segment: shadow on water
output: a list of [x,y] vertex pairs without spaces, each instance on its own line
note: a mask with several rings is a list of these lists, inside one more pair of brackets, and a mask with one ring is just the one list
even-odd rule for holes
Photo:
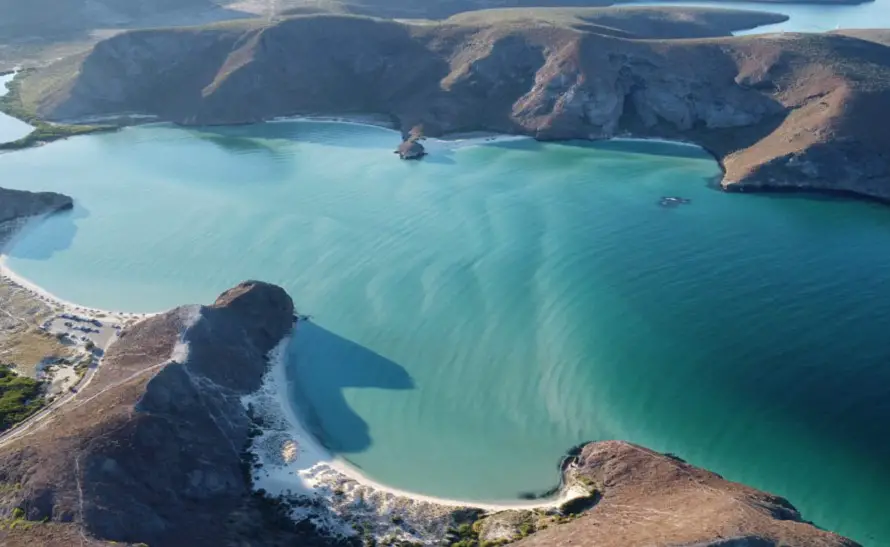
[[[228,149],[238,151],[244,146],[275,150],[274,141],[300,142],[329,145],[345,148],[378,149],[394,151],[402,139],[397,131],[371,125],[319,120],[297,120],[271,123],[264,123],[230,126],[214,126],[195,128],[190,128],[197,137],[207,139]],[[391,142],[380,138],[383,135],[391,137]]]
[[273,146],[271,142],[243,135],[239,135],[229,130],[216,128],[203,128],[199,129],[191,129],[190,133],[200,140],[208,142],[217,146],[227,152],[237,154],[255,152],[263,153],[274,158],[280,155],[281,151],[277,147]]
[[300,322],[288,353],[288,377],[291,381],[289,393],[307,428],[332,453],[356,453],[368,449],[372,443],[372,436],[367,422],[351,408],[344,395],[344,390],[348,388],[370,388],[394,390],[404,390],[415,389],[414,381],[402,366],[356,343],[346,339],[312,322]]
[[73,242],[77,231],[77,221],[89,217],[89,211],[77,202],[71,210],[54,213],[41,221],[29,225],[13,242],[5,251],[10,257],[28,260],[49,260],[55,253],[67,250]]

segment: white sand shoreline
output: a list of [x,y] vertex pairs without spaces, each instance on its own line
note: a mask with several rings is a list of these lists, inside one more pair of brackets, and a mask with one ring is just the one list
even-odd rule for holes
[[[291,464],[279,465],[277,470],[272,462],[264,461],[265,476],[260,477],[255,486],[275,495],[290,493],[312,494],[325,479],[318,479],[319,474],[333,474],[379,493],[411,502],[449,508],[471,507],[489,511],[544,509],[556,508],[569,499],[584,493],[562,492],[558,497],[538,500],[502,502],[484,502],[439,498],[393,488],[373,480],[341,458],[336,457],[326,450],[306,428],[290,403],[284,355],[290,340],[288,336],[270,355],[270,365],[261,390],[272,398],[273,405],[265,405],[264,414],[278,419],[286,425],[285,435],[299,445],[299,457]],[[59,307],[68,312],[110,316],[121,319],[150,317],[157,314],[137,314],[85,306],[63,299],[12,270],[7,263],[7,251],[21,235],[44,220],[50,213],[19,220],[20,224],[8,238],[0,243],[0,275],[50,304]],[[244,403],[255,402],[257,393],[245,398]],[[274,427],[273,432],[280,438],[282,430]],[[260,454],[261,461],[270,459]]]
[[[490,511],[526,509],[556,508],[574,496],[563,492],[558,497],[538,500],[501,502],[488,502],[440,498],[393,488],[373,480],[344,460],[328,452],[306,428],[290,403],[284,355],[290,340],[288,336],[270,355],[270,365],[264,381],[264,386],[275,398],[280,412],[290,429],[289,433],[296,439],[302,452],[311,456],[311,460],[316,464],[322,463],[351,480],[379,491],[416,501],[451,507],[472,507]],[[288,489],[297,491],[308,486],[297,479],[287,479],[294,470],[286,466],[281,470],[285,476],[262,478],[258,486],[271,493],[283,493]]]
[[567,500],[590,495],[582,486],[564,486],[557,497],[530,501],[484,502],[442,498],[406,491],[377,482],[341,458],[330,453],[308,430],[290,401],[285,357],[293,332],[269,354],[269,365],[260,388],[255,392],[242,398],[242,403],[259,426],[248,449],[254,459],[251,471],[253,489],[281,499],[292,507],[291,516],[296,520],[309,519],[317,528],[334,536],[370,535],[384,543],[403,541],[415,544],[439,545],[453,528],[455,510],[480,511],[487,515],[513,511],[526,511],[558,515],[561,507]]

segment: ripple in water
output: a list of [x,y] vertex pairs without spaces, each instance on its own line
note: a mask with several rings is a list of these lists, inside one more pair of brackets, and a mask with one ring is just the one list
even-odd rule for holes
[[[587,439],[625,439],[670,452],[736,480],[789,497],[813,522],[871,545],[890,545],[890,526],[883,512],[890,485],[890,352],[884,340],[890,328],[890,209],[872,204],[798,197],[727,195],[706,187],[719,173],[715,162],[696,149],[655,143],[543,144],[527,140],[472,146],[435,144],[435,153],[419,163],[394,160],[397,133],[354,125],[300,122],[201,131],[154,126],[74,139],[0,157],[5,186],[66,192],[76,197],[77,207],[30,230],[11,251],[10,267],[62,297],[91,306],[151,312],[186,302],[207,302],[238,281],[255,277],[284,285],[313,323],[300,330],[290,349],[290,373],[324,443],[380,482],[429,495],[498,502],[553,487],[560,454]],[[689,197],[693,203],[671,208],[657,206],[663,195]]]

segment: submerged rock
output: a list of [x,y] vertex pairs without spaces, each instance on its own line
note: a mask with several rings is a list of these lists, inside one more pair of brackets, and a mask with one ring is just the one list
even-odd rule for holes
[[691,199],[674,196],[663,196],[658,202],[660,206],[667,208],[673,208],[682,205],[691,203]]

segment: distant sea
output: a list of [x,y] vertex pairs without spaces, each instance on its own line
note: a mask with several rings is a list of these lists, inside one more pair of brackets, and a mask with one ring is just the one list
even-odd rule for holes
[[[241,280],[255,278],[282,284],[312,321],[300,328],[289,351],[289,375],[300,411],[316,417],[317,433],[328,446],[375,479],[409,491],[471,501],[503,501],[546,491],[557,483],[557,463],[567,448],[587,440],[624,439],[674,454],[740,482],[790,498],[808,520],[872,546],[890,546],[890,520],[886,516],[890,476],[890,208],[872,203],[812,197],[726,194],[708,187],[719,177],[718,165],[698,148],[652,142],[538,143],[530,140],[450,143],[428,141],[431,155],[419,162],[402,162],[392,154],[400,136],[385,129],[337,123],[291,122],[206,130],[153,125],[62,141],[40,148],[0,155],[2,186],[64,192],[76,197],[76,208],[31,228],[10,251],[10,267],[63,298],[87,305],[132,311],[158,311],[186,302],[211,302],[219,292]],[[667,209],[657,202],[670,195],[692,202]]]
[[772,25],[767,25],[735,33],[739,34],[753,34],[771,32],[824,32],[837,29],[890,28],[890,0],[875,0],[855,5],[836,5],[772,2],[742,2],[670,1],[644,0],[621,5],[682,6],[713,7],[782,13],[790,17],[788,21]]

